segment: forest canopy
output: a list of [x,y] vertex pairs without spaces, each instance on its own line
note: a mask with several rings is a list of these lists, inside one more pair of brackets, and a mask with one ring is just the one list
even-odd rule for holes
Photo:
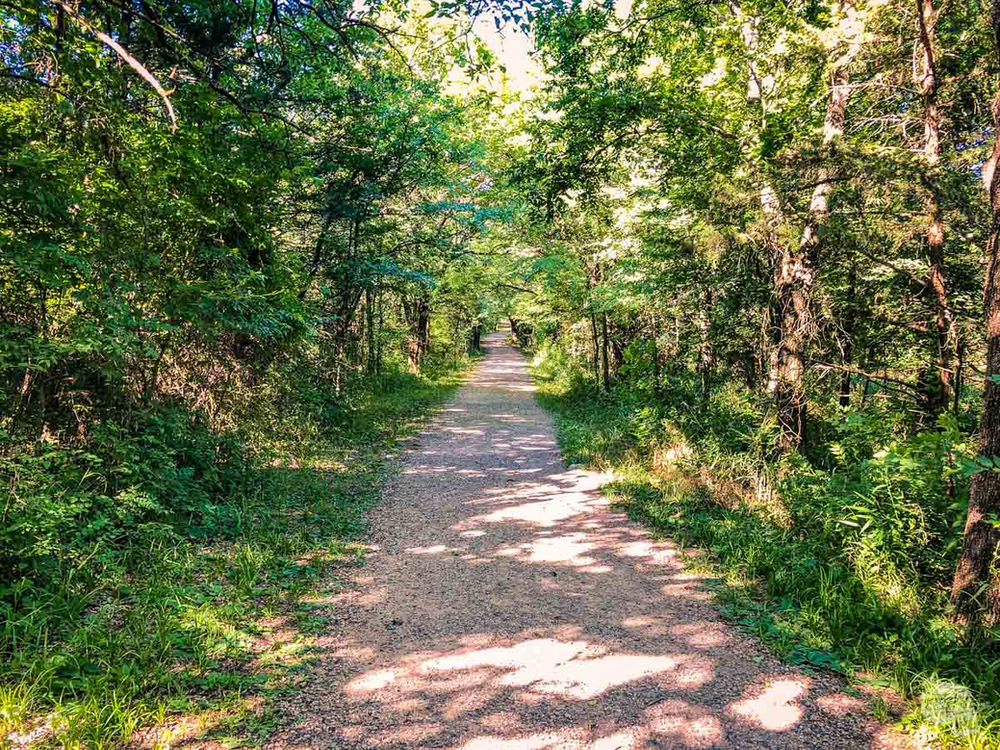
[[[95,716],[114,700],[145,709],[186,691],[222,660],[208,635],[172,637],[182,620],[208,600],[204,581],[221,575],[238,606],[227,615],[233,624],[253,618],[265,580],[276,602],[315,570],[292,562],[346,537],[349,490],[319,511],[311,503],[325,472],[369,476],[351,461],[391,442],[404,421],[437,401],[501,321],[532,356],[543,400],[558,416],[567,453],[618,473],[608,492],[644,522],[715,553],[746,602],[771,601],[744,623],[802,662],[881,679],[910,699],[935,679],[963,687],[981,717],[971,730],[916,713],[940,741],[996,743],[1000,708],[1000,182],[997,138],[1000,11],[981,0],[610,1],[482,0],[199,0],[0,0],[0,684],[21,713],[0,714],[0,731],[48,710]],[[66,719],[64,743],[130,733]],[[130,649],[152,621],[163,635],[155,654]],[[125,616],[132,631],[113,645],[92,637]],[[296,544],[276,541],[286,517],[296,517]],[[166,588],[136,592],[154,567]],[[191,568],[199,544],[216,567]],[[166,578],[188,581],[179,595]],[[199,663],[183,675],[169,665]]]

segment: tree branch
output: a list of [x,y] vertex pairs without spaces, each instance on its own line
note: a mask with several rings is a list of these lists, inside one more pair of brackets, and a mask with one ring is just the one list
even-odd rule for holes
[[55,4],[62,9],[72,18],[83,27],[91,32],[102,42],[117,54],[157,92],[164,104],[171,122],[171,132],[176,132],[177,122],[175,113],[167,92],[151,72],[117,42],[108,35],[91,24],[66,3],[61,0],[55,0]]

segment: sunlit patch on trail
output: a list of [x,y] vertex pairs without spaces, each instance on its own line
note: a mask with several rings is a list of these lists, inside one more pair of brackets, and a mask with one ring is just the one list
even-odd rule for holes
[[749,695],[730,706],[728,711],[733,714],[771,731],[782,731],[793,727],[801,719],[803,711],[797,701],[806,693],[809,682],[807,678],[797,676],[774,681],[766,685],[763,690],[753,687],[748,689]]
[[705,707],[693,705],[678,698],[658,702],[646,711],[646,725],[651,733],[670,737],[674,744],[689,748],[707,748],[724,746],[725,732],[719,719],[711,714]]
[[705,683],[713,675],[710,662],[691,655],[666,655],[614,653],[607,647],[582,641],[566,642],[551,638],[539,638],[501,647],[464,649],[450,654],[407,660],[405,665],[369,672],[348,684],[348,693],[378,693],[394,682],[407,691],[420,690],[445,693],[453,685],[466,685],[473,681],[490,681],[499,686],[525,688],[530,692],[581,700],[593,698],[610,689],[643,678],[669,673],[670,689],[689,689]]

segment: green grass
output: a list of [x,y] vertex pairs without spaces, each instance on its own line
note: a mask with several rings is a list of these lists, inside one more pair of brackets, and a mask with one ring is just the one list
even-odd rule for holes
[[[691,559],[693,568],[704,575],[726,618],[759,637],[778,656],[807,670],[830,670],[846,676],[861,687],[892,690],[907,700],[910,707],[900,724],[948,746],[982,749],[1000,747],[1000,646],[995,633],[965,627],[951,618],[945,589],[922,585],[916,595],[907,589],[908,580],[877,556],[869,567],[857,551],[846,547],[842,539],[805,528],[763,503],[735,497],[730,484],[712,476],[723,454],[714,444],[711,462],[701,464],[697,450],[698,431],[667,425],[655,438],[645,434],[644,421],[649,396],[638,398],[623,388],[610,395],[599,393],[563,363],[538,359],[534,372],[542,404],[555,415],[565,461],[614,471],[615,479],[602,490],[634,518],[685,547],[708,551]],[[653,468],[655,454],[661,456],[674,438],[689,445],[682,458]],[[900,719],[876,693],[869,711],[882,721]],[[733,450],[735,463],[747,457]]]
[[[142,728],[180,726],[196,737],[212,738],[231,746],[258,746],[277,723],[276,703],[308,677],[312,638],[329,627],[323,607],[310,600],[329,584],[332,566],[360,564],[364,555],[365,512],[378,500],[386,469],[385,458],[425,415],[447,398],[462,380],[463,368],[455,366],[420,377],[393,373],[367,389],[357,389],[308,429],[296,425],[297,433],[238,495],[218,499],[218,528],[182,534],[164,525],[150,524],[124,550],[117,566],[105,570],[86,563],[57,586],[41,589],[19,582],[5,593],[6,609],[0,627],[0,653],[15,655],[0,665],[0,748],[10,733],[29,733],[48,722],[52,730],[42,732],[42,744],[53,747],[119,748]],[[275,414],[275,430],[280,434],[284,420]]]

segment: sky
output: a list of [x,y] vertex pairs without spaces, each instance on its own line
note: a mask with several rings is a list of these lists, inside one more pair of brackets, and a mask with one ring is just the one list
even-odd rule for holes
[[[506,68],[509,88],[523,93],[543,79],[542,69],[537,59],[531,57],[533,42],[530,37],[510,24],[497,30],[493,14],[484,14],[477,19],[473,27],[475,33],[490,49]],[[623,19],[627,17],[633,5],[633,0],[615,0],[615,11],[617,16]],[[584,7],[589,3],[585,0]],[[588,0],[593,3],[598,0]]]
[[515,91],[524,92],[542,80],[542,69],[537,60],[530,55],[533,50],[533,41],[525,33],[510,25],[498,30],[492,14],[479,16],[473,27],[474,32],[497,57],[500,62],[506,69],[508,86]]

